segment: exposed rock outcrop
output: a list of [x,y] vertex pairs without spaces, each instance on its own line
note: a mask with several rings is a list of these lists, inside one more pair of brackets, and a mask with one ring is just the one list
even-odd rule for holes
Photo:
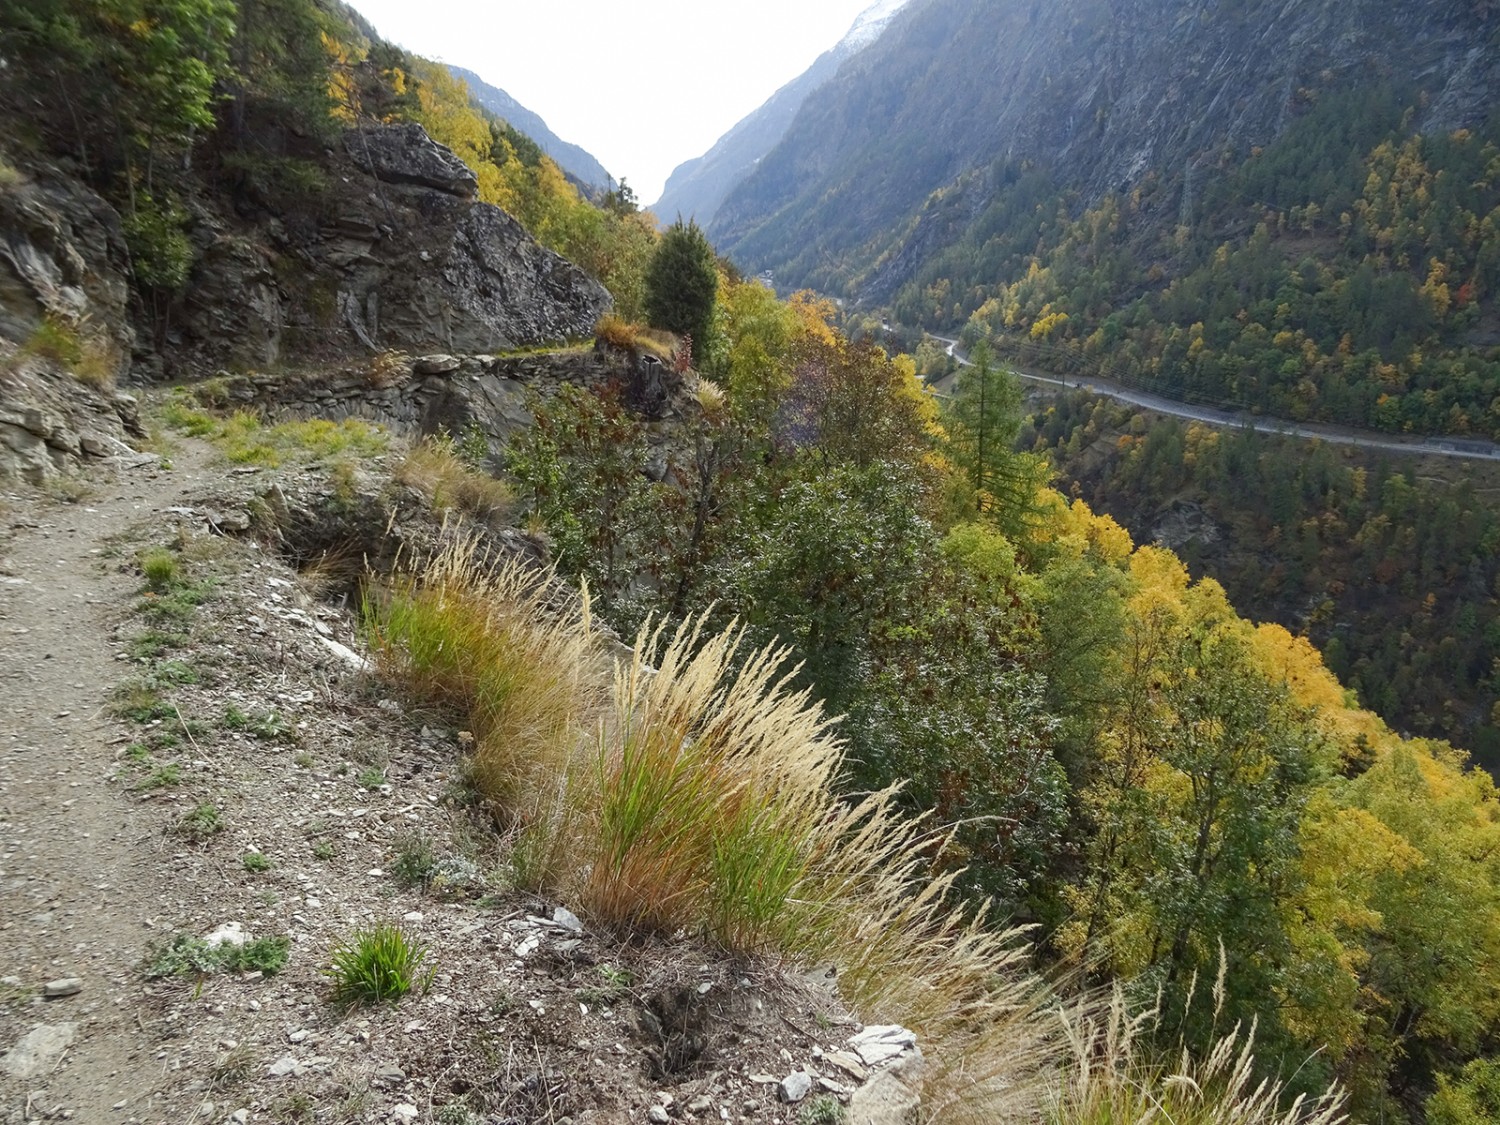
[[432,140],[420,125],[413,123],[369,126],[348,130],[342,138],[345,150],[358,167],[383,182],[422,186],[471,199],[477,191],[477,177],[452,151]]
[[36,485],[73,473],[88,459],[120,458],[134,464],[140,457],[127,442],[130,437],[146,437],[140,422],[135,398],[129,394],[97,388],[79,381],[70,375],[50,371],[34,361],[21,360],[12,371],[0,375],[0,481],[20,479]]
[[616,382],[622,389],[626,403],[649,423],[694,410],[693,399],[682,376],[637,354],[607,348],[514,356],[431,354],[412,360],[401,378],[373,381],[366,370],[357,368],[300,375],[270,374],[229,378],[222,388],[223,405],[252,407],[275,419],[317,417],[338,420],[353,417],[378,422],[408,435],[461,434],[475,428],[498,450],[512,434],[532,424],[527,402],[529,390],[548,396],[565,384],[594,387]]
[[337,186],[304,215],[264,219],[253,231],[210,231],[177,323],[182,345],[176,358],[179,368],[205,363],[252,369],[308,357],[326,360],[352,351],[404,350],[414,352],[493,353],[586,337],[612,302],[607,291],[576,266],[536,242],[516,220],[497,207],[473,201],[474,174],[415,124],[368,126],[345,134],[343,152],[326,155]]
[[127,369],[134,337],[127,314],[130,297],[128,254],[118,214],[104,200],[77,181],[47,168],[0,189],[0,337],[22,346],[47,324],[72,338],[101,380],[112,380]]

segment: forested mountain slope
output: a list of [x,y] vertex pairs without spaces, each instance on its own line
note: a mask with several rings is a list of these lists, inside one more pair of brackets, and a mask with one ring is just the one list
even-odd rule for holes
[[893,308],[902,322],[953,326],[979,310],[985,333],[1020,333],[1074,347],[1080,354],[1161,389],[1292,414],[1398,429],[1494,432],[1490,404],[1500,386],[1493,349],[1500,339],[1493,298],[1500,261],[1491,91],[1500,79],[1496,8],[1487,3],[1301,4],[1075,0],[1054,6],[929,0],[807,102],[785,139],[721,207],[711,231],[742,266]]
[[479,104],[534,140],[545,154],[581,183],[602,193],[613,188],[613,179],[600,162],[582,147],[559,138],[539,115],[519,103],[505,91],[487,82],[474,71],[451,65],[449,71],[466,84],[471,94]]

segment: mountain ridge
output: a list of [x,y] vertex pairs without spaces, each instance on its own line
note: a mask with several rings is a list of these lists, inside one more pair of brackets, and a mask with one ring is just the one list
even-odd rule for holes
[[1047,9],[975,4],[970,0],[933,0],[908,8],[908,18],[806,100],[782,141],[729,193],[709,229],[720,246],[752,271],[771,267],[793,279],[877,301],[888,300],[947,236],[933,226],[968,227],[1019,171],[1042,169],[1089,205],[1112,191],[1130,191],[1153,173],[1172,183],[1178,207],[1188,214],[1229,154],[1245,155],[1279,135],[1308,97],[1372,68],[1385,82],[1417,82],[1432,95],[1424,125],[1452,128],[1476,122],[1488,110],[1484,90],[1500,78],[1494,13],[1480,6],[1436,13],[1419,3],[1284,6],[1155,0],[1092,0]]
[[580,146],[562,139],[553,132],[542,117],[523,105],[502,89],[488,82],[474,71],[449,64],[448,70],[457,78],[465,82],[476,102],[534,140],[546,155],[555,161],[564,171],[589,188],[601,192],[612,189],[614,179],[597,158]]
[[808,95],[832,79],[846,60],[875,43],[909,0],[878,0],[858,16],[847,34],[833,47],[819,56],[807,70],[775,92],[768,100],[729,130],[702,156],[680,163],[668,178],[662,194],[651,209],[664,219],[678,215],[709,225],[727,193],[754,169],[759,161],[785,134]]

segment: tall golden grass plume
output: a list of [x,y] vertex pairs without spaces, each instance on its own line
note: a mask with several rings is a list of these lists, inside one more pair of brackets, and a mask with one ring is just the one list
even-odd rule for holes
[[[836,788],[846,751],[833,722],[795,679],[798,669],[779,645],[753,646],[741,625],[714,632],[702,616],[669,631],[660,624],[643,627],[627,659],[609,655],[590,619],[587,599],[560,599],[550,574],[485,554],[473,537],[459,535],[426,564],[402,571],[370,599],[366,618],[381,670],[418,699],[458,709],[474,734],[472,777],[511,830],[521,882],[573,902],[597,924],[702,936],[730,950],[837,969],[840,993],[867,1021],[901,1023],[917,1033],[926,1059],[923,1116],[966,1124],[1003,1120],[1248,1125],[1338,1125],[1343,1120],[1337,1092],[1280,1110],[1281,1086],[1253,1080],[1253,1029],[1224,1036],[1201,1063],[1185,1055],[1175,1070],[1143,1063],[1137,1042],[1151,1014],[1131,1016],[1119,992],[1108,1005],[1086,1001],[1058,1018],[1056,994],[1030,969],[1021,931],[997,927],[985,912],[953,907],[956,872],[935,869],[948,835],[903,810],[897,787],[848,799]],[[1222,1001],[1223,971],[1213,991]]]

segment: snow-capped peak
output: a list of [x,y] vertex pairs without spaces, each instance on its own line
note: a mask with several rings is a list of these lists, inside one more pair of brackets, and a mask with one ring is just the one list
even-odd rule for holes
[[849,53],[863,49],[878,38],[897,11],[903,7],[908,0],[878,0],[859,15],[848,33],[840,43],[839,48]]

